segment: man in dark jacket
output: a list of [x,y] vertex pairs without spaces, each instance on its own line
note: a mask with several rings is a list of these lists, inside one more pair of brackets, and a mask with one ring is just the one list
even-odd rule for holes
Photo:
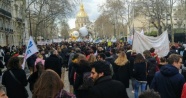
[[183,85],[185,81],[183,76],[179,73],[179,69],[180,69],[182,63],[182,59],[180,55],[175,54],[171,54],[168,59],[168,64],[164,66],[159,70],[161,71],[156,73],[154,78],[153,80],[150,88],[155,90],[159,92],[161,96],[161,98],[181,98],[181,94]]
[[47,59],[46,57],[45,64],[45,69],[51,69],[54,70],[61,78],[61,70],[62,64],[60,58],[59,59],[57,50],[53,50],[55,51],[51,52],[51,54]]
[[89,94],[89,98],[128,98],[128,97],[125,86],[120,82],[115,80],[112,80],[111,75],[111,71],[109,65],[104,61],[98,61],[94,63],[93,63],[91,67],[91,76],[94,82],[94,86],[90,89]]

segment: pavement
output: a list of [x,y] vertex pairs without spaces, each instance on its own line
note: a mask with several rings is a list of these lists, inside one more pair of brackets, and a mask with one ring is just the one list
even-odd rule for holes
[[[68,81],[68,71],[66,71],[65,69],[62,69],[62,76],[61,78],[64,83],[64,88],[66,91],[68,91],[68,92],[72,92],[72,90],[70,88],[71,88],[69,84],[69,81]],[[128,93],[129,98],[134,98],[134,93],[131,92],[132,91],[132,87],[130,82],[130,88],[127,88],[127,93]],[[27,89],[29,96],[29,98],[32,98],[32,93],[30,92],[30,89],[29,89],[29,83],[26,88]],[[29,76],[29,74],[27,73],[27,76]],[[28,72],[28,71],[27,71]],[[131,82],[131,81],[130,81]]]

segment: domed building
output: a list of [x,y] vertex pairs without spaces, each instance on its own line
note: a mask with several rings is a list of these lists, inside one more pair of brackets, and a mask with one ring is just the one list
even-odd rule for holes
[[75,23],[76,29],[78,29],[86,25],[89,25],[91,22],[90,23],[89,18],[87,14],[84,9],[84,5],[82,4],[81,3],[80,9],[76,16],[76,20]]
[[[86,26],[86,27],[88,30],[89,34],[92,34],[94,27],[94,23],[92,23],[89,19],[89,17],[86,12],[84,8],[83,2],[80,6],[80,10],[78,12],[76,16],[75,24],[75,28],[69,30],[69,35],[71,39],[75,40],[78,38],[73,37],[73,34],[71,34],[75,31],[79,31],[80,28]],[[80,37],[82,38],[81,34]]]

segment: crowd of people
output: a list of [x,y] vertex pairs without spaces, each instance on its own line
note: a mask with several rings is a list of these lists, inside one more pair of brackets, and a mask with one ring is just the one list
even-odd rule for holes
[[[98,43],[98,44],[82,42],[73,42],[69,43],[63,42],[59,44],[55,44],[39,46],[38,47],[39,52],[35,53],[27,59],[27,65],[30,71],[29,77],[27,77],[25,71],[21,65],[23,62],[24,54],[25,50],[25,46],[19,47],[11,46],[13,47],[0,47],[0,69],[5,67],[8,69],[4,72],[0,71],[0,76],[2,76],[2,85],[0,85],[0,97],[2,92],[5,98],[9,97],[10,98],[28,98],[28,92],[25,88],[29,82],[29,87],[33,98],[129,98],[126,90],[128,89],[131,83],[133,90],[130,92],[134,93],[134,98],[186,98],[186,86],[185,82],[186,76],[186,69],[184,69],[186,62],[186,53],[183,46],[175,47],[177,46],[171,46],[170,51],[165,57],[159,57],[155,51],[153,47],[144,51],[143,53],[137,53],[133,50],[131,45],[122,42],[114,43],[110,46],[106,43]],[[62,81],[62,68],[65,68],[68,73],[68,78],[71,88],[70,92],[64,91],[64,81]],[[182,67],[182,72],[180,73],[179,71]],[[6,90],[1,89],[6,87]],[[139,90],[140,87],[141,93]]]

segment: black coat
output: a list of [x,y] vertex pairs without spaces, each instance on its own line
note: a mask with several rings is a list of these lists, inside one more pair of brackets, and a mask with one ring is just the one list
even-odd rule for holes
[[24,70],[20,69],[10,69],[14,75],[17,79],[18,80],[22,83],[20,85],[12,76],[9,71],[10,70],[5,71],[2,77],[2,84],[5,85],[7,93],[7,96],[10,98],[28,98],[25,96],[25,92],[24,94],[25,90],[24,87],[26,86],[28,82],[27,81],[26,74]]
[[34,85],[38,79],[38,72],[33,72],[35,73],[32,73],[28,79],[29,85],[30,83],[29,87],[31,92],[33,91]]
[[106,76],[99,78],[95,83],[95,84],[89,91],[89,97],[87,98],[128,98],[128,97],[125,86],[120,82],[115,80],[112,80],[111,76]]
[[62,65],[60,59],[59,60],[58,56],[54,55],[50,55],[50,57],[46,58],[45,63],[45,69],[51,69],[54,70],[61,78],[61,69]]
[[76,97],[79,98],[88,98],[88,89],[83,89],[85,90],[79,89],[82,84],[84,83],[83,80],[83,76],[85,72],[90,72],[91,70],[90,66],[89,66],[88,62],[83,62],[80,64],[74,64],[73,66],[75,73],[76,71],[76,75],[75,78],[76,76],[74,83],[73,88],[74,86],[74,90],[76,94]]
[[126,64],[122,66],[116,65],[113,66],[114,70],[114,72],[113,79],[117,80],[121,82],[125,85],[126,88],[129,88],[129,84],[130,74],[131,70],[130,72],[130,64],[128,61]]

